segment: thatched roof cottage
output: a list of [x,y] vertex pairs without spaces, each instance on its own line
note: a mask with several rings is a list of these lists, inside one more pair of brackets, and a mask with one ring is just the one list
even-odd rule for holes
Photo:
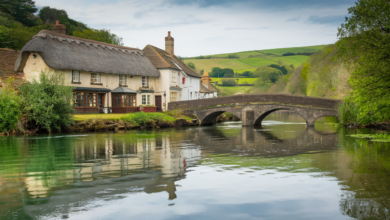
[[73,105],[78,113],[95,113],[108,109],[105,107],[112,107],[112,112],[121,113],[131,112],[135,111],[136,107],[142,105],[155,105],[155,101],[154,92],[160,90],[159,83],[160,73],[154,66],[142,50],[74,37],[47,30],[42,30],[36,35],[23,47],[15,64],[15,71],[24,73],[26,80],[31,81],[38,78],[41,71],[48,71],[65,75],[67,85],[76,87],[74,90],[74,98]]
[[[165,51],[159,48],[151,45],[147,45],[143,50],[145,54],[151,61],[154,66],[160,71],[161,75],[160,79],[161,89],[166,91],[166,100],[164,100],[164,104],[170,102],[199,99],[200,83],[201,76],[195,72],[191,69],[178,58],[174,53],[174,39],[168,31],[168,35],[165,39]],[[163,105],[166,107],[168,105]]]

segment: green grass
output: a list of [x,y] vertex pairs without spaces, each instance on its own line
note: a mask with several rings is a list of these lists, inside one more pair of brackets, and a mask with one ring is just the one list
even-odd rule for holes
[[247,58],[252,55],[253,56],[255,56],[264,55],[264,54],[258,51],[242,51],[244,52],[231,53],[221,54],[211,55],[211,57],[227,57],[232,54],[236,54],[241,58]]
[[236,73],[244,73],[246,71],[254,72],[257,68],[253,68],[251,69],[237,70],[233,71]]
[[226,96],[235,95],[237,93],[248,94],[253,87],[254,86],[241,86],[225,87],[217,86],[218,91],[219,89],[218,96]]
[[238,79],[239,79],[238,82],[240,84],[246,84],[244,83],[250,84],[254,84],[254,82],[258,79],[256,78],[210,78],[213,80],[210,82],[218,82],[218,84],[221,84],[222,83],[222,79],[234,79],[236,81]]
[[251,66],[240,61],[236,59],[187,59],[183,61],[186,63],[186,64],[190,62],[194,63],[197,69],[201,70],[202,69],[208,72],[211,72],[212,67],[229,68],[236,70],[253,69],[253,66]]
[[236,59],[240,61],[242,61],[241,62],[256,68],[262,66],[274,64],[277,64],[277,62],[273,60],[262,58],[247,58],[243,59]]
[[311,53],[316,52],[322,49],[328,45],[318,45],[316,46],[297,47],[291,48],[280,48],[276,49],[260,50],[260,52],[264,53],[268,53],[273,55],[277,55],[280,56],[286,53],[298,53],[307,52]]
[[293,64],[295,68],[298,67],[304,62],[308,60],[309,56],[301,55],[297,55],[293,56],[290,56],[274,57],[269,58],[276,62],[280,61],[279,60],[290,65]]
[[160,123],[172,124],[174,123],[176,119],[172,116],[159,112],[147,113],[141,112],[137,112],[135,113],[131,113],[123,115],[121,118],[122,121],[125,122],[129,123],[134,126],[152,126],[156,125]]
[[115,120],[120,119],[124,114],[75,114],[74,116],[74,120],[77,121],[83,121],[89,119],[98,118],[102,119]]

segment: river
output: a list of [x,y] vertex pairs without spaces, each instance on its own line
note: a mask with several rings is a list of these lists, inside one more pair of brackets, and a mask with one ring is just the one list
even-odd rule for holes
[[0,137],[0,219],[163,219],[358,219],[390,219],[390,144],[352,138],[349,134],[375,132],[368,129],[351,129],[336,127],[324,120],[317,122],[315,128],[306,129],[305,121],[297,115],[286,113],[273,113],[266,118],[261,128],[242,128],[240,122],[225,122],[213,126],[131,131],[114,133],[95,133]]

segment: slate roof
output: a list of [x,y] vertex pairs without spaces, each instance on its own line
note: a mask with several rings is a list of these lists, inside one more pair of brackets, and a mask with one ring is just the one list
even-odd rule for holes
[[177,57],[174,55],[172,55],[167,52],[166,51],[151,45],[147,45],[143,50],[145,54],[150,60],[154,66],[158,69],[163,68],[170,68],[178,70],[181,70],[187,74],[187,75],[198,78],[201,78],[201,76],[192,70]]
[[203,93],[209,93],[218,92],[218,90],[212,86],[210,85],[208,86],[202,83],[201,82],[200,92]]
[[57,69],[76,70],[92,72],[118,74],[140,76],[159,77],[160,73],[153,65],[144,52],[139,49],[121,46],[60,34],[46,30],[42,30],[36,35],[23,47],[15,64],[15,71],[22,71],[31,52],[38,53],[49,67],[53,69]]
[[111,91],[111,93],[139,93],[136,91],[132,90],[127,87],[117,87],[117,88]]

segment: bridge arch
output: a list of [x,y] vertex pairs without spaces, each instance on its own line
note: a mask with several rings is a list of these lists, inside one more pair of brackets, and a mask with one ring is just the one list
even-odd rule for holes
[[260,126],[262,125],[262,121],[270,114],[277,111],[282,110],[291,110],[288,108],[277,108],[270,110],[263,113],[256,119],[255,118],[254,126]]
[[227,112],[231,113],[235,116],[241,119],[241,115],[231,111],[216,110],[208,114],[204,117],[199,118],[199,116],[197,116],[200,121],[200,125],[210,125],[214,124],[214,122],[218,117],[219,116],[224,113]]

